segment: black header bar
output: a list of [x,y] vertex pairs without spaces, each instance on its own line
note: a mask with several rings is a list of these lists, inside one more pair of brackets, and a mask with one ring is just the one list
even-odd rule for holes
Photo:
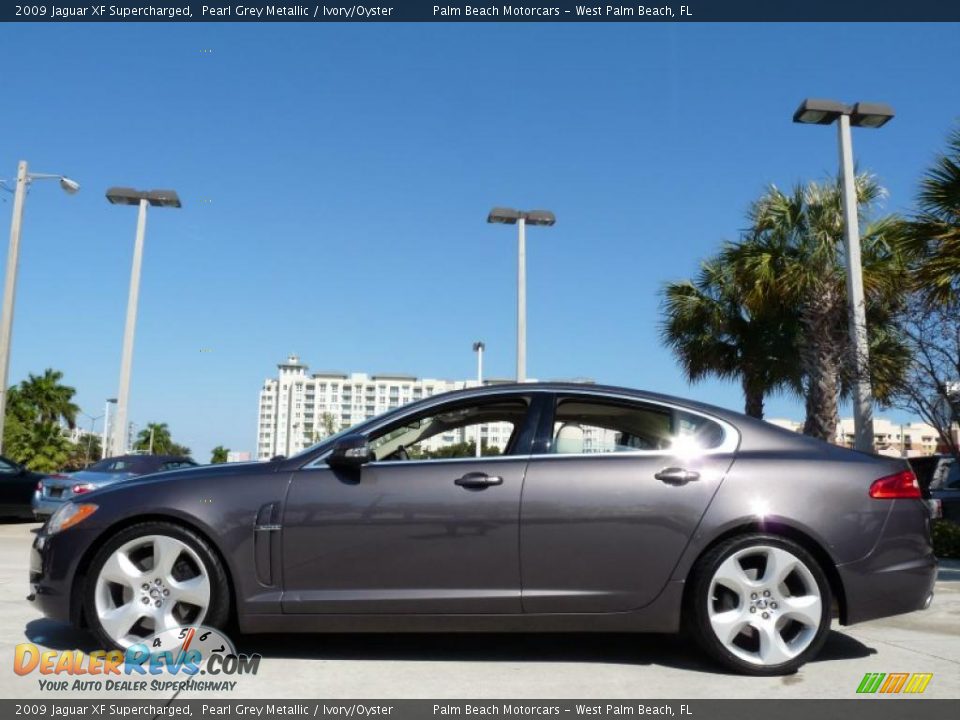
[[22,4],[3,4],[0,8],[0,21],[14,22],[539,22],[883,22],[960,21],[960,3],[953,0],[684,0],[680,2],[648,4],[573,2],[566,0],[535,2],[424,2],[420,0],[401,0],[352,4],[348,2],[296,3],[225,2],[221,0],[192,1],[106,0],[107,4],[66,0],[27,1]]

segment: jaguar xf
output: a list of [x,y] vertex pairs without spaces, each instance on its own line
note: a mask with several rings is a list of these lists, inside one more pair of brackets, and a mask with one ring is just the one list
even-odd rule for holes
[[927,512],[915,477],[905,462],[833,446],[721,408],[648,392],[585,384],[533,383],[487,386],[426,398],[355,425],[293,456],[260,463],[215,465],[152,475],[99,489],[63,504],[39,532],[32,547],[30,598],[46,616],[88,628],[105,647],[125,647],[176,626],[234,624],[242,632],[424,632],[469,631],[684,632],[712,659],[739,673],[772,675],[792,672],[819,652],[834,620],[843,625],[924,609],[930,604],[936,571]]

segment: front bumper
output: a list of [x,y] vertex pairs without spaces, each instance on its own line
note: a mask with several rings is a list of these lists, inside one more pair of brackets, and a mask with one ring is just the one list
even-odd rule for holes
[[72,596],[73,588],[83,585],[74,581],[90,546],[97,535],[97,528],[79,525],[54,535],[47,535],[43,528],[38,532],[31,546],[29,564],[29,575],[30,593],[27,598],[47,617],[62,622],[79,624],[80,603]]

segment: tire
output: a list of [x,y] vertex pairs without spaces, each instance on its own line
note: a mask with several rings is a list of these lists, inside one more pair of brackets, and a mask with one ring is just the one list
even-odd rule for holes
[[109,539],[93,558],[87,575],[83,599],[83,610],[90,628],[104,648],[125,648],[157,632],[181,626],[205,625],[221,629],[229,618],[230,600],[228,580],[223,565],[208,543],[191,530],[172,523],[153,521],[140,523],[124,529]]
[[824,571],[810,553],[793,541],[773,535],[754,533],[724,541],[703,556],[693,570],[687,608],[688,628],[707,655],[725,667],[743,674],[769,676],[793,673],[820,651],[830,630],[832,601],[830,586]]

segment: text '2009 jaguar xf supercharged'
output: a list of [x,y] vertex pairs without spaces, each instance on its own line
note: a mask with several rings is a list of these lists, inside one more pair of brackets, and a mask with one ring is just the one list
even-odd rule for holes
[[789,673],[817,654],[835,617],[843,625],[923,609],[930,603],[936,570],[927,515],[915,478],[904,462],[835,447],[726,410],[660,395],[612,387],[547,383],[493,386],[436,396],[399,408],[335,435],[293,457],[262,463],[212,466],[150,476],[91,493],[61,507],[34,540],[31,565],[32,598],[47,616],[88,627],[104,645],[127,647],[156,633],[183,625],[222,625],[233,616],[241,632],[404,631],[688,631],[706,653],[729,668],[751,674]]

